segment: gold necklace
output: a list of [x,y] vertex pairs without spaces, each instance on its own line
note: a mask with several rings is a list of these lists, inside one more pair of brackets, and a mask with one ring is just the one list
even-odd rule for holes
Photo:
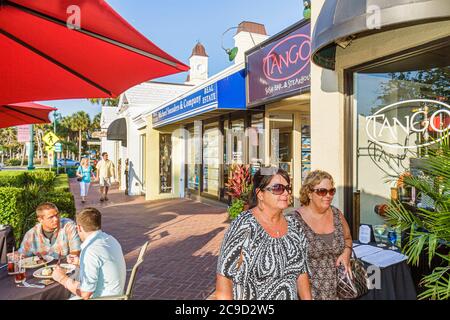
[[[269,223],[265,218],[262,213],[260,215],[258,212],[258,214],[260,218],[264,223],[270,230],[270,231],[275,232],[277,237],[281,236],[280,235],[280,230],[275,229],[277,228],[272,227],[273,224]],[[280,222],[282,222],[282,218],[281,217]]]

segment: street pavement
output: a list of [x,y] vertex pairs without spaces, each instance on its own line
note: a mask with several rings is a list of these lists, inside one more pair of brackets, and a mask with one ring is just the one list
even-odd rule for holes
[[127,196],[114,185],[108,196],[109,200],[101,203],[98,184],[94,183],[91,187],[86,203],[82,204],[79,195],[79,186],[76,179],[70,179],[71,190],[75,197],[77,211],[90,206],[98,208],[102,214],[102,230],[112,235],[120,242],[126,259],[127,269],[131,269],[135,262],[141,246],[148,240],[150,241],[143,263],[137,277],[133,299],[189,300],[206,299],[213,299],[214,295],[217,258],[224,233],[229,224],[225,207],[220,205],[213,205],[197,202],[187,199],[180,199],[153,201],[145,201],[144,196]]

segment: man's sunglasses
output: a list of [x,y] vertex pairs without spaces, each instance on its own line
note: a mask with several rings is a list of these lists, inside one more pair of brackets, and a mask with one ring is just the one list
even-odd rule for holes
[[319,188],[317,189],[313,189],[313,193],[314,192],[318,195],[322,197],[326,196],[327,194],[327,192],[330,196],[334,196],[336,192],[336,188],[327,189],[325,188]]
[[275,195],[279,195],[283,194],[285,190],[289,193],[291,193],[291,186],[287,185],[279,184],[275,184],[272,186],[270,186],[263,189],[264,190],[270,191],[271,193]]

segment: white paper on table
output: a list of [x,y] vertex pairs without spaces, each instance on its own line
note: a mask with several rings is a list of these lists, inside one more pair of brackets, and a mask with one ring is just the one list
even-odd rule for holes
[[360,259],[370,264],[375,265],[379,267],[385,267],[398,263],[407,259],[408,258],[406,255],[390,250],[384,250],[368,255],[364,256],[364,257]]
[[357,257],[360,258],[377,252],[383,250],[382,248],[370,245],[360,245],[356,247],[355,246],[354,250]]
[[360,245],[359,243],[353,242],[352,247],[354,248]]

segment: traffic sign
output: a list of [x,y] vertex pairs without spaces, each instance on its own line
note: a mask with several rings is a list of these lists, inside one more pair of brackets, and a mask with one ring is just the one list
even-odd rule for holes
[[57,142],[60,140],[54,133],[51,131],[44,135],[43,140],[46,144],[52,146]]
[[62,144],[58,142],[56,143],[55,143],[54,147],[54,151],[57,152],[62,152]]
[[44,146],[45,151],[50,152],[48,153],[55,151],[55,147],[53,145],[49,146],[51,145],[48,145]]

